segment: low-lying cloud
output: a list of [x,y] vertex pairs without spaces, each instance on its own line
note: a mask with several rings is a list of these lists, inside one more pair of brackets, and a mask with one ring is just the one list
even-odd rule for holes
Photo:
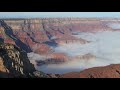
[[[53,48],[55,52],[60,53],[64,53],[70,57],[71,57],[72,60],[69,61],[62,64],[51,64],[40,66],[36,66],[36,60],[45,60],[50,57],[45,55],[40,55],[33,52],[29,53],[28,52],[28,56],[31,62],[35,65],[36,69],[42,71],[46,73],[60,73],[58,74],[70,72],[79,71],[89,68],[101,66],[105,66],[111,64],[116,64],[120,63],[120,32],[118,31],[112,32],[114,31],[103,31],[105,32],[90,33],[82,32],[78,35],[74,35],[74,37],[86,39],[84,40],[92,41],[89,43],[84,44],[78,43],[71,43],[67,44],[59,45],[55,48]],[[87,54],[90,53],[92,55],[96,56],[96,59],[94,60],[84,60],[82,59],[78,60],[77,61],[75,57],[79,55],[83,55]]]
[[40,55],[36,53],[32,52],[31,53],[27,53],[28,58],[31,60],[46,60],[46,56],[44,55]]
[[61,45],[55,48],[56,53],[57,52],[61,52],[65,53],[69,56],[76,57],[74,56],[80,55],[84,55],[88,53],[92,53],[91,54],[96,56],[96,59],[94,60],[75,60],[74,57],[72,61],[69,61],[63,64],[56,65],[56,64],[47,65],[39,67],[36,68],[39,70],[41,70],[47,73],[63,73],[76,71],[80,71],[88,68],[100,66],[105,66],[111,64],[116,64],[120,63],[120,32],[118,31],[114,32],[110,31],[105,31],[103,32],[99,32],[94,34],[88,33],[83,33],[79,35],[78,35],[74,37],[80,38],[87,39],[85,40],[89,40],[92,42],[83,45],[79,43],[72,43]]
[[31,53],[27,53],[27,55],[31,63],[34,64],[35,68],[37,68],[37,62],[35,61],[43,61],[47,59],[48,58],[50,57],[46,55],[42,55],[32,52]]

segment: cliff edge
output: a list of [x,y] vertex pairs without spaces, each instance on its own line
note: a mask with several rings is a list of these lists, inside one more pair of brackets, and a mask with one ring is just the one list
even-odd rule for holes
[[27,78],[37,78],[37,77],[41,78],[48,77],[47,75],[42,72],[36,71],[33,64],[31,64],[27,56],[27,53],[23,50],[19,48],[12,44],[8,44],[0,43],[0,78],[17,78],[15,77],[20,78],[18,77]]

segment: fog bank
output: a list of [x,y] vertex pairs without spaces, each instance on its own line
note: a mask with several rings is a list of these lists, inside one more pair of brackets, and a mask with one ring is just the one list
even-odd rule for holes
[[87,33],[83,33],[79,35],[75,35],[75,37],[80,38],[87,39],[85,40],[90,40],[91,42],[83,45],[79,43],[72,43],[68,44],[60,45],[57,47],[55,49],[56,52],[61,52],[65,53],[69,56],[76,57],[74,56],[80,55],[84,55],[88,53],[92,53],[91,54],[96,56],[96,59],[94,60],[87,60],[89,61],[81,60],[74,60],[74,57],[72,61],[67,62],[63,64],[56,65],[56,64],[47,65],[39,67],[36,68],[39,70],[41,70],[47,73],[63,73],[75,71],[80,71],[88,68],[101,66],[105,66],[111,64],[116,64],[120,63],[120,32],[118,31],[114,32],[110,31],[106,31],[104,32],[99,32],[95,34]]

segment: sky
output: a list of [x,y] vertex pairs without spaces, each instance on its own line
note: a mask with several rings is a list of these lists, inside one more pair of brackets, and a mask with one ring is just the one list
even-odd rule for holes
[[115,17],[119,18],[120,16],[120,12],[0,12],[0,18],[43,18],[47,17],[45,18],[49,17],[53,18],[54,17]]

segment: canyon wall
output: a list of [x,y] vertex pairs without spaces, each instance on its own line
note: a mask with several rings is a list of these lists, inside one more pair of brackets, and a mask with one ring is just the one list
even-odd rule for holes
[[111,65],[102,67],[96,67],[84,70],[80,72],[73,72],[65,74],[64,74],[60,77],[67,78],[120,78],[120,64],[115,64]]
[[[73,32],[95,32],[100,30],[100,31],[104,30],[104,31],[109,29],[110,31],[110,27],[109,27],[104,23],[107,23],[107,21],[102,21],[101,19],[97,19],[93,18],[92,19],[86,18],[42,18],[40,19],[8,19],[0,20],[0,37],[1,41],[4,41],[4,43],[9,43],[14,44],[19,47],[20,47],[27,52],[33,52],[31,51],[41,54],[48,54],[52,52],[50,46],[56,46],[59,44],[71,43],[78,42],[83,44],[88,43],[90,42],[84,39],[80,38],[79,39],[72,36],[73,34]],[[113,22],[112,20],[111,22]]]
[[48,78],[50,77],[46,74],[42,72],[35,70],[35,68],[33,64],[31,63],[30,62],[27,56],[27,53],[22,50],[14,45],[12,44],[7,44],[1,43],[0,46],[0,78],[39,78],[37,77],[42,78]]
[[[50,59],[49,57],[45,62],[39,62],[38,60],[38,65],[42,63],[47,63],[45,64],[54,63],[65,62],[71,59],[65,53],[61,53],[55,52],[53,48],[57,47],[55,46],[63,45],[71,43],[77,43],[75,42],[82,44],[90,43],[91,42],[85,39],[81,38],[78,39],[72,35],[83,32],[96,33],[96,32],[107,31],[107,30],[112,31],[115,29],[117,31],[118,29],[109,26],[109,23],[120,23],[120,20],[116,19],[109,19],[81,18],[42,18],[40,19],[1,19],[0,22],[0,43],[4,43],[6,45],[2,45],[1,48],[4,52],[1,52],[0,65],[1,71],[0,69],[1,76],[5,76],[10,77],[14,75],[14,74],[17,75],[13,77],[24,76],[24,75],[27,77],[32,75],[33,73],[33,77],[35,75],[39,77],[39,75],[44,75],[42,76],[48,77],[44,73],[36,71],[34,67],[29,61],[27,55],[27,53],[31,53],[32,52],[36,53],[40,55],[45,55],[47,58],[49,55]],[[76,60],[81,59],[93,59],[97,58],[93,55],[88,53],[88,54],[82,56],[80,55],[79,57],[79,55],[75,57]],[[88,77],[102,77],[100,76],[96,76],[92,75],[88,76],[88,74],[84,73],[79,75],[79,73],[74,73],[77,74],[72,76],[76,76],[81,77],[83,76]],[[7,45],[12,49],[7,49],[6,46]],[[11,63],[10,66],[8,66],[10,65],[5,63],[9,62]],[[103,73],[103,69],[99,72]],[[67,75],[63,76],[64,77],[68,76]],[[17,61],[17,65],[16,67],[16,63]],[[106,76],[104,77],[108,77],[110,76]],[[8,56],[3,56],[6,55]],[[26,64],[28,64],[29,62],[29,65]],[[20,52],[19,50],[20,48]]]

